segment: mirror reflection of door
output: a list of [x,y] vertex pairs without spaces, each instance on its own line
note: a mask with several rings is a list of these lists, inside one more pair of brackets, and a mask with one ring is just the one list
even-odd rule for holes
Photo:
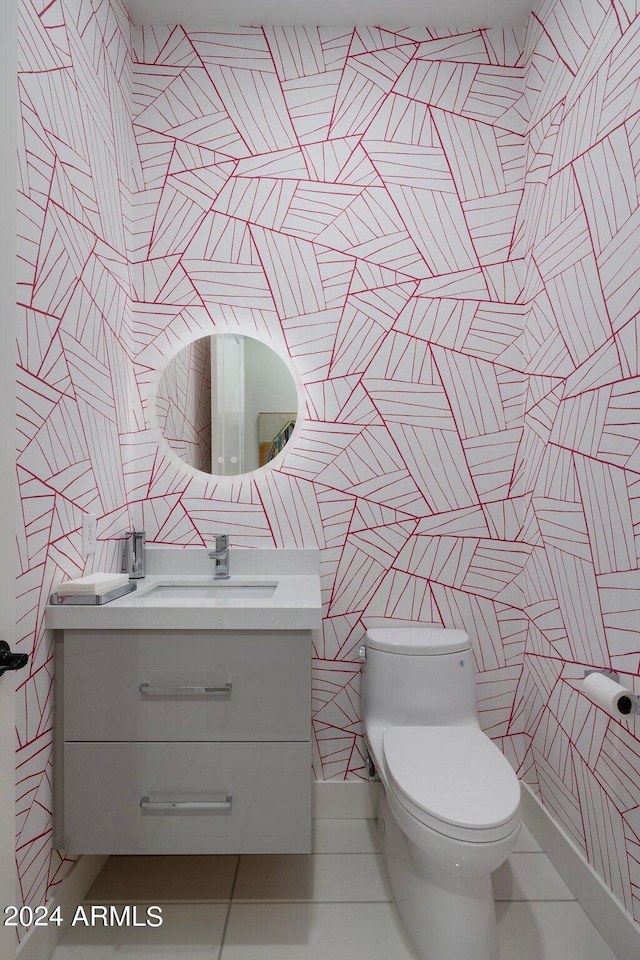
[[244,431],[245,407],[244,337],[232,334],[225,334],[210,337],[211,375],[211,471],[219,475],[236,475],[246,472]]
[[157,415],[161,431],[172,450],[186,463],[199,470],[211,473],[211,337],[204,337],[187,345],[169,362],[161,378],[156,401]]
[[292,434],[297,414],[297,389],[287,365],[272,349],[254,338],[235,334],[215,334],[187,344],[168,364],[161,378],[156,399],[156,410],[161,431],[172,450],[187,464],[208,474],[234,476],[253,471],[279,454]]

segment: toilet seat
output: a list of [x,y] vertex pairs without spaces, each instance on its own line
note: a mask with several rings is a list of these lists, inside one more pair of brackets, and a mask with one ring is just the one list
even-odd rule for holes
[[415,818],[432,829],[452,838],[474,842],[490,842],[504,838],[520,825],[520,784],[513,769],[495,744],[478,728],[463,726],[403,727],[389,727],[384,731],[382,746],[385,769],[389,787],[398,802]]

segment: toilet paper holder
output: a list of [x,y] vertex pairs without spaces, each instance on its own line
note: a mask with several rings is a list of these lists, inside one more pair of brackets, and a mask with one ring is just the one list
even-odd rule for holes
[[[621,697],[618,703],[618,708],[621,713],[625,715],[636,715],[640,714],[640,696],[630,692]],[[620,677],[618,672],[604,668],[587,668],[584,672],[585,679],[589,674],[599,673],[607,677],[616,683],[620,683]]]

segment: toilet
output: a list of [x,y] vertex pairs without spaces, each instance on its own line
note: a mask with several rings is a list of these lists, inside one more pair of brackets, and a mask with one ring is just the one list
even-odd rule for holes
[[383,787],[378,816],[378,830],[385,871],[397,912],[419,956],[425,960],[499,960],[495,912],[490,875],[508,856],[516,843],[521,826],[520,787],[517,776],[497,746],[481,731],[477,712],[474,662],[468,635],[463,630],[434,627],[389,627],[368,629],[363,652],[363,715],[367,748]]

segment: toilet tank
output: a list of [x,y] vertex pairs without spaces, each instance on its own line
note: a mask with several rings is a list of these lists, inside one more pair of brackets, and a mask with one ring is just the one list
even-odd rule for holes
[[468,634],[461,630],[425,627],[373,628],[366,635],[366,660],[364,665],[362,683],[363,718],[365,725],[478,725],[475,683],[475,667]]

